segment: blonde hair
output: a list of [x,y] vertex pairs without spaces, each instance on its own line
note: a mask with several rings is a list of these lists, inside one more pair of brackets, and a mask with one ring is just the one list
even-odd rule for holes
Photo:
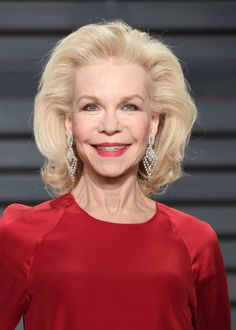
[[169,48],[155,36],[131,27],[121,20],[114,20],[85,25],[79,28],[58,42],[51,51],[49,60],[46,64],[40,80],[37,94],[35,98],[34,117],[34,134],[36,143],[39,150],[47,159],[41,170],[41,174],[45,183],[50,186],[55,195],[60,195],[71,191],[80,178],[83,170],[83,164],[76,153],[78,160],[77,176],[74,184],[69,174],[65,159],[67,149],[65,125],[65,114],[72,111],[73,99],[73,81],[76,68],[86,65],[95,63],[96,61],[113,57],[139,64],[149,73],[151,80],[150,96],[152,105],[152,111],[160,112],[160,120],[154,146],[158,161],[153,173],[152,180],[148,182],[142,162],[139,163],[138,180],[144,193],[148,194],[165,190],[169,184],[177,179],[183,174],[182,165],[185,148],[189,140],[192,127],[196,119],[197,113],[196,107],[191,97],[178,59]]

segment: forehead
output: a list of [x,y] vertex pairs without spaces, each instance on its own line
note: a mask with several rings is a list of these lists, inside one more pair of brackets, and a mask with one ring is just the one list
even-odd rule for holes
[[147,73],[139,64],[115,62],[111,60],[107,60],[97,64],[93,64],[81,67],[76,69],[75,76],[75,91],[77,95],[83,93],[92,92],[101,94],[102,93],[110,93],[114,94],[124,92],[124,91],[129,92],[142,93],[143,95],[146,91],[147,83],[150,78]]

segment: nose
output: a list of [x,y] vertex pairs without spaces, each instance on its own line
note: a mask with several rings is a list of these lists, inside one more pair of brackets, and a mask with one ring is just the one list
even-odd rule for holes
[[106,111],[102,119],[101,120],[99,131],[100,132],[104,132],[109,135],[114,134],[114,133],[122,130],[122,126],[120,121],[118,117],[117,118],[117,113],[114,111]]

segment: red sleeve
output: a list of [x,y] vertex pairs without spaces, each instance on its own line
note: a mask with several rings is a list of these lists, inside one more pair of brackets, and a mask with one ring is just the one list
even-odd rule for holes
[[[226,275],[223,258],[221,252],[218,239],[216,233],[210,225],[206,224],[206,231],[204,237],[205,242],[198,254],[195,255],[195,260],[193,260],[193,268],[196,292],[197,308],[194,322],[195,322],[195,330],[231,330],[230,313],[230,307]],[[200,237],[198,239],[202,241]]]
[[21,242],[24,234],[24,230],[25,212],[28,207],[23,205],[13,204],[7,207],[0,222],[0,330],[14,330],[21,318],[28,303],[28,298],[26,286],[26,274],[23,260],[25,260]]
[[[30,303],[31,295],[28,279],[32,264],[35,257],[38,245],[42,242],[43,238],[55,227],[62,217],[66,208],[61,206],[58,199],[51,204],[50,200],[33,207],[21,204],[12,204],[6,208],[0,221],[0,330],[13,330],[19,322],[21,317],[25,314]],[[70,204],[64,202],[65,206]]]
[[208,223],[193,216],[169,207],[165,207],[165,211],[167,212],[176,228],[178,235],[184,242],[188,250],[191,262],[196,301],[195,305],[195,310],[193,314],[193,325],[195,330],[231,330],[230,305],[228,292],[226,272],[218,238],[215,231]]

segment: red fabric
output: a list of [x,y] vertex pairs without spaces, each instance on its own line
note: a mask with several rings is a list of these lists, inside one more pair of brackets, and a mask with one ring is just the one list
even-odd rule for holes
[[12,204],[6,209],[0,222],[0,330],[13,330],[24,314],[24,330],[193,330],[230,330],[230,309],[225,270],[222,256],[215,231],[205,222],[158,202],[156,215],[145,222],[137,224],[112,223],[94,218],[80,208],[70,193],[32,207],[20,204]]

